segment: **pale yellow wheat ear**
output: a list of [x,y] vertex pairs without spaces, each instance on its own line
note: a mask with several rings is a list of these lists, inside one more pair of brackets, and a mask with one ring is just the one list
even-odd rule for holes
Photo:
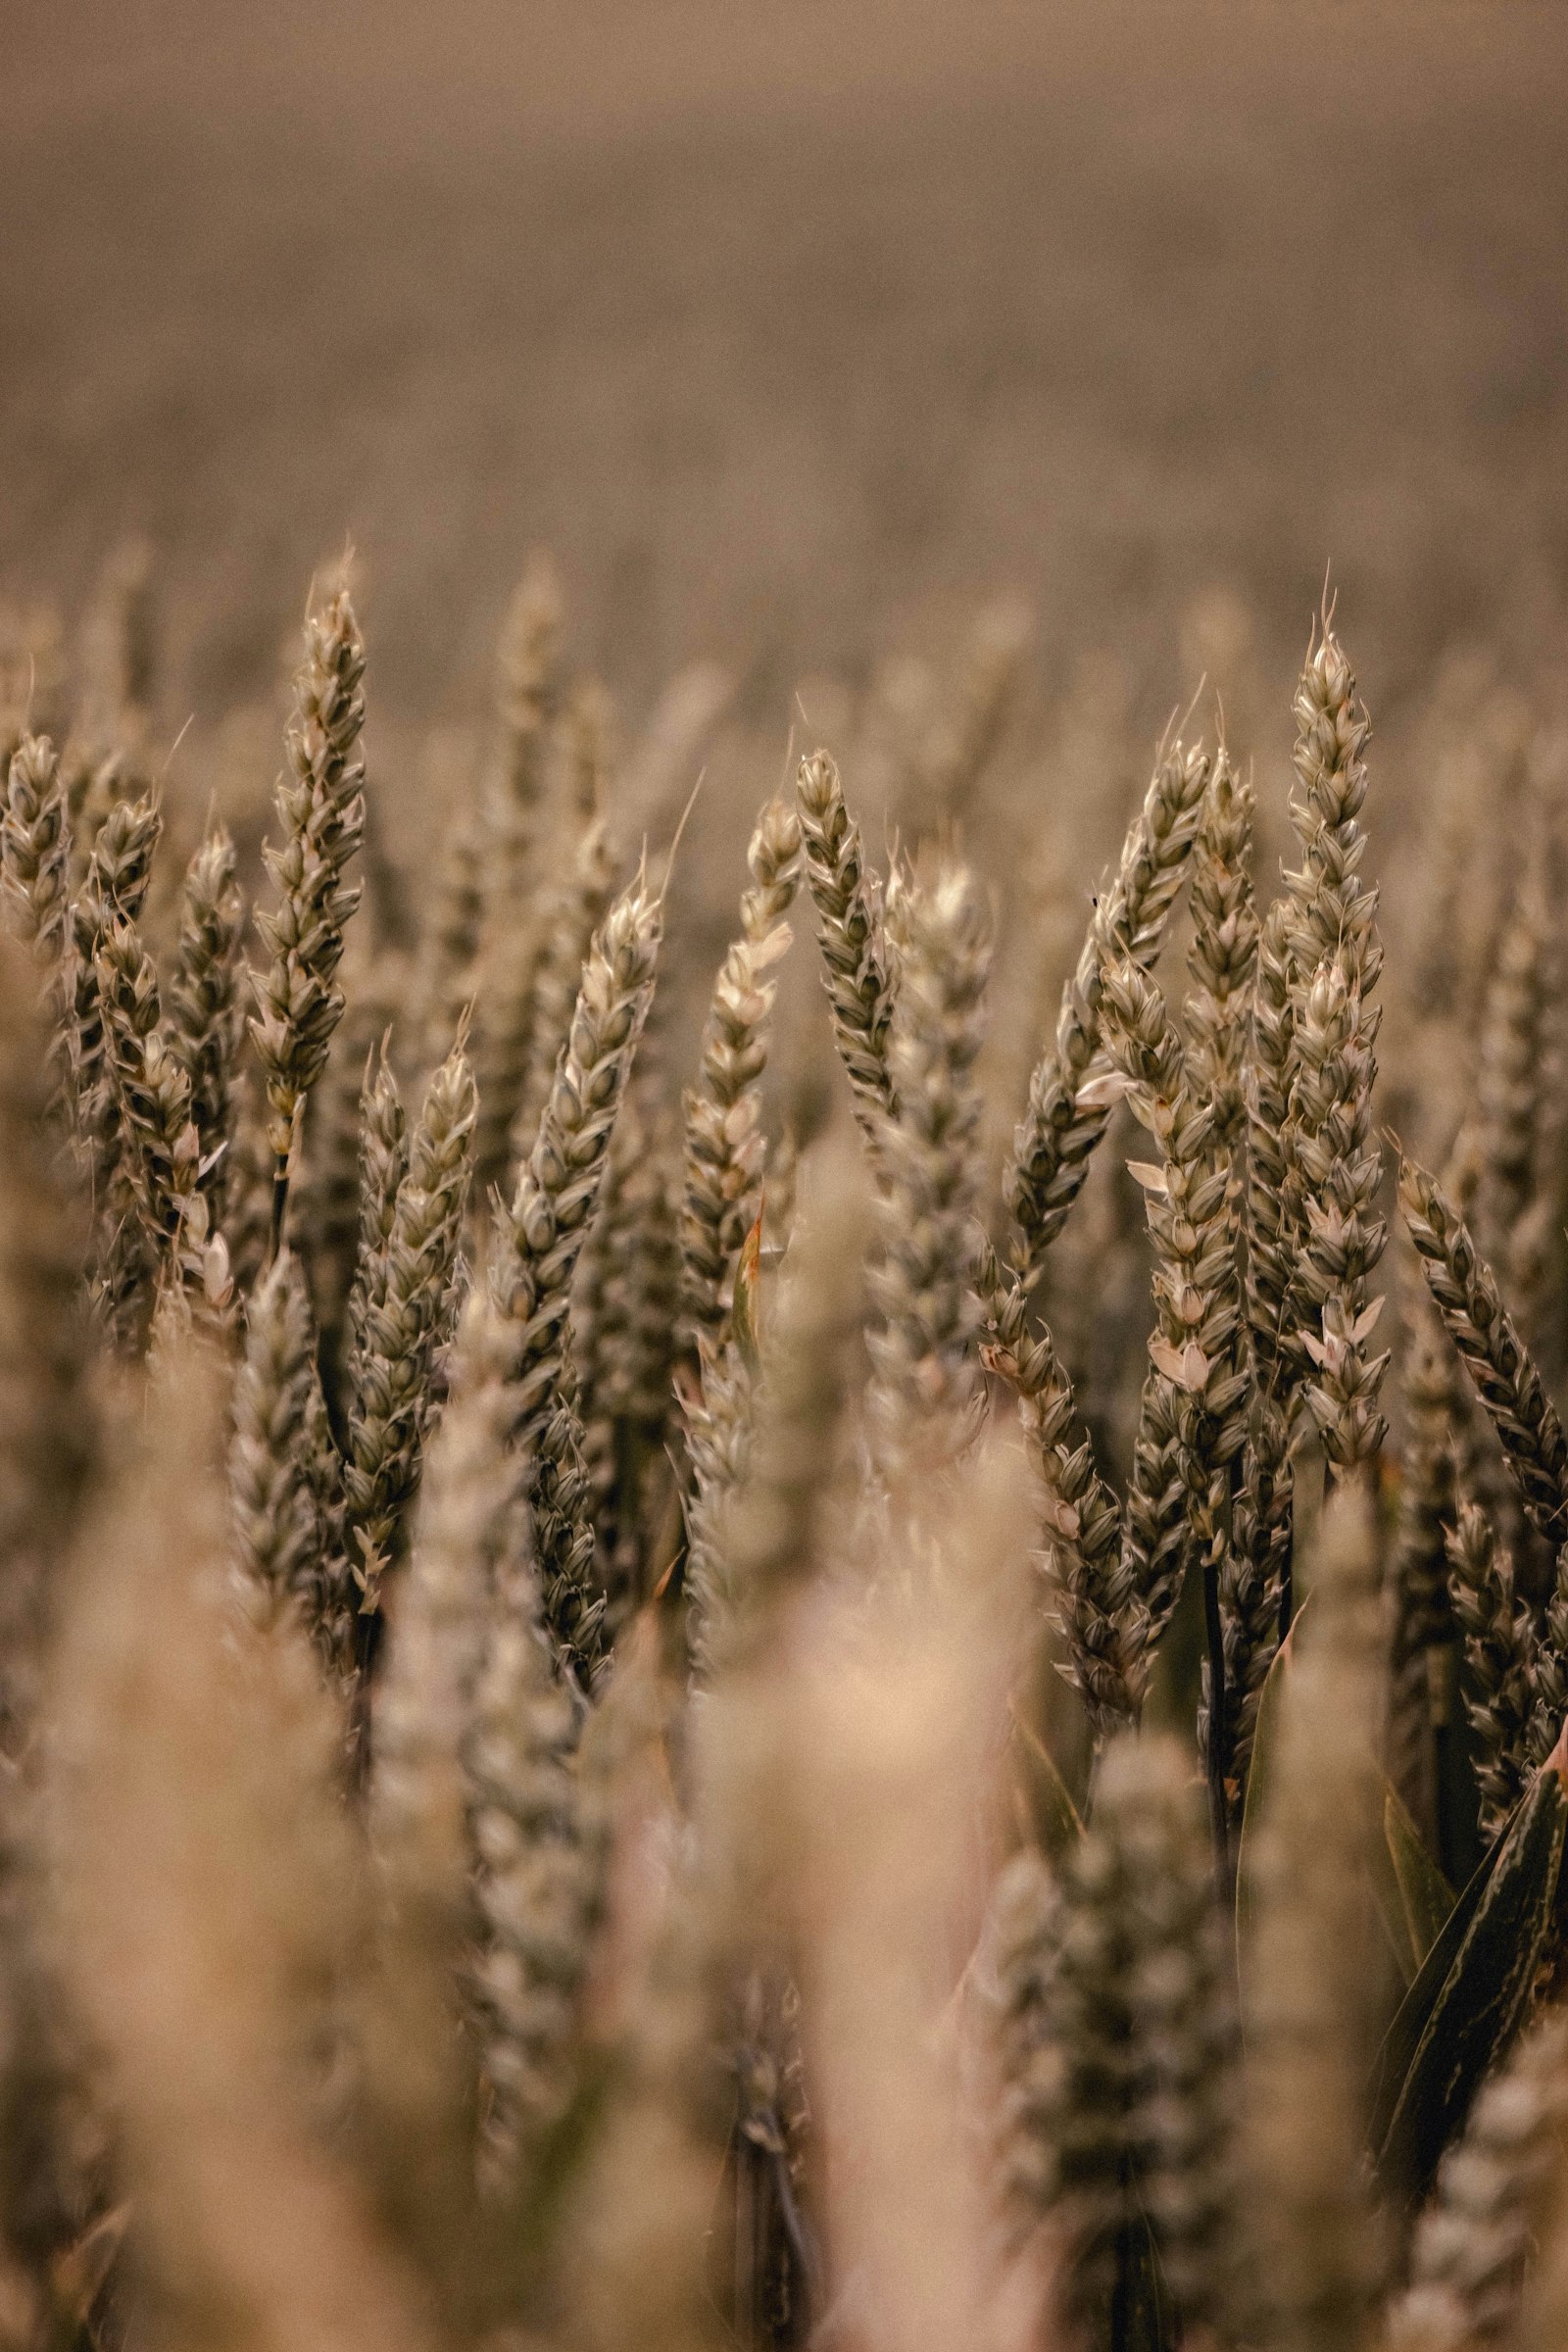
[[178,2342],[204,2341],[202,2313],[229,2310],[225,2343],[423,2346],[426,2327],[413,2278],[316,2131],[320,2042],[354,1940],[356,1866],[336,1785],[340,1733],[300,1631],[283,1622],[263,1638],[235,1625],[222,1575],[227,1532],[220,1465],[224,1383],[209,1350],[192,1343],[167,1351],[74,1575],[52,1684],[59,1740],[54,1801],[61,1941],[73,1995],[104,2060],[104,2088],[136,2211],[132,2230],[138,2285]]

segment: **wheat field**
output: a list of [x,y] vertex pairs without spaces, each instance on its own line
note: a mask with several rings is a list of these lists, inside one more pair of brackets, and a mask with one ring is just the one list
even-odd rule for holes
[[322,0],[259,15],[70,0],[9,27],[0,164],[0,2352],[1561,2352],[1568,2338],[1568,724],[1563,20],[1542,5],[1148,7],[824,0],[720,16],[709,0],[581,0],[580,10]]
[[[1296,685],[1287,853],[1274,881],[1254,848],[1255,787],[1218,704],[1171,717],[1121,847],[1085,903],[1052,841],[1005,907],[963,852],[1029,659],[1028,614],[994,605],[919,720],[869,696],[761,807],[696,1050],[661,1006],[681,909],[681,827],[653,829],[723,714],[711,674],[683,672],[642,737],[617,752],[605,687],[571,660],[556,569],[532,558],[506,617],[482,757],[457,774],[422,910],[378,851],[363,747],[368,659],[348,583],[318,585],[260,858],[150,772],[156,634],[146,555],[127,547],[108,568],[73,664],[36,629],[11,649],[5,802],[4,1265],[4,2327],[16,2343],[667,2345],[1552,2346],[1568,2293],[1568,2044],[1557,2009],[1568,1672],[1568,1451],[1555,1403],[1568,1333],[1568,1133],[1559,1117],[1568,736],[1493,689],[1450,733],[1432,893],[1407,974],[1386,974],[1375,875],[1376,745],[1329,602]],[[853,810],[862,771],[898,816],[878,861]],[[1477,777],[1515,809],[1501,836]]]

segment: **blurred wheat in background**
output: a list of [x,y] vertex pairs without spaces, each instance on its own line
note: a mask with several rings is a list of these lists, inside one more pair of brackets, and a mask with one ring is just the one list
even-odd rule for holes
[[0,2346],[33,2352],[1558,2352],[1568,2337],[1568,695],[1564,667],[1562,32],[1540,9],[1068,11],[817,6],[720,28],[706,0],[549,12],[282,9],[265,38],[165,0],[133,36],[74,0],[15,41],[0,488]]

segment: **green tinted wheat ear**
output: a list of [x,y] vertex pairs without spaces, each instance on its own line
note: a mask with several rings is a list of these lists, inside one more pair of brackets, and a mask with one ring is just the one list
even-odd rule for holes
[[836,1044],[850,1081],[856,1113],[867,1135],[875,1139],[878,1120],[896,1109],[895,1089],[888,1056],[895,983],[883,924],[879,886],[864,864],[859,829],[848,816],[837,766],[824,751],[801,761],[797,786],[806,877],[816,909],[818,936]]
[[367,1612],[376,1605],[379,1582],[421,1471],[424,1439],[437,1402],[434,1382],[438,1358],[452,1332],[461,1231],[471,1175],[476,1100],[472,1071],[460,1043],[434,1075],[410,1143],[407,1167],[398,1185],[383,1252],[374,1270],[354,1336],[349,1367],[350,1396],[344,1485],[349,1527]]
[[572,1023],[533,1148],[501,1224],[490,1271],[492,1296],[500,1313],[517,1328],[517,1356],[511,1388],[514,1441],[521,1455],[532,1456],[559,1388],[573,1273],[602,1192],[612,1129],[653,996],[662,926],[662,903],[640,874],[607,915],[585,964]]
[[[985,1365],[1011,1385],[1044,1492],[1042,1565],[1067,1653],[1060,1670],[1082,1696],[1098,1740],[1139,1721],[1148,1681],[1151,1615],[1131,1557],[1124,1551],[1120,1510],[1095,1463],[1094,1449],[1048,1331],[1030,1328],[1027,1291],[1022,1280],[1004,1281],[989,1249],[982,1254],[978,1280],[990,1311]],[[1179,1479],[1173,1482],[1181,1501],[1186,1499]]]
[[1461,2138],[1444,2159],[1434,2196],[1419,2222],[1412,2250],[1410,2283],[1395,2308],[1389,2338],[1390,2352],[1501,2352],[1520,2341],[1515,2332],[1525,2274],[1547,2218],[1568,2114],[1568,2022],[1552,2014],[1522,2038],[1503,2067],[1483,2085]]
[[981,1110],[973,1070],[983,1037],[985,993],[994,946],[986,898],[968,869],[955,863],[938,872],[928,887],[906,880],[899,882],[900,993],[889,1054],[899,1110],[881,1134],[878,1216],[883,1244],[869,1280],[876,1316],[869,1338],[874,1375],[870,1408],[889,1463],[908,1445],[953,1443],[961,1437],[979,1400],[981,1309],[974,1288],[974,1239],[978,1189],[975,1151]]
[[777,799],[762,810],[747,854],[755,884],[742,901],[742,937],[731,946],[716,979],[703,1043],[700,1084],[684,1095],[685,1180],[680,1228],[686,1320],[691,1337],[719,1334],[727,1317],[741,1249],[760,1211],[765,1142],[761,1127],[760,1084],[768,1051],[768,1026],[776,988],[771,972],[792,942],[786,920],[799,876],[802,827],[794,808]]
[[1004,1189],[1014,1229],[1013,1264],[1033,1284],[1082,1187],[1090,1157],[1109,1123],[1110,1107],[1097,1083],[1106,1074],[1101,1048],[1100,1007],[1102,975],[1106,962],[1125,957],[1147,971],[1157,957],[1169,912],[1187,871],[1202,815],[1210,766],[1205,756],[1177,742],[1162,755],[1141,809],[1126,837],[1117,871],[1099,895],[1076,970],[1064,985],[1054,1044],[1034,1071],[1026,1113],[1016,1132]]
[[1216,1143],[1222,1151],[1236,1152],[1246,1126],[1245,1076],[1258,938],[1250,870],[1253,804],[1251,784],[1238,776],[1223,746],[1216,755],[1193,862],[1192,896],[1195,935],[1189,960],[1194,986],[1185,1007],[1195,1074],[1213,1109]]
[[1555,1548],[1568,1525],[1568,1445],[1536,1367],[1503,1305],[1493,1273],[1478,1254],[1464,1223],[1436,1180],[1408,1157],[1400,1168],[1400,1205],[1443,1322],[1465,1366],[1503,1448],[1533,1525]]
[[243,906],[236,879],[234,846],[225,829],[220,825],[191,858],[185,878],[175,966],[168,991],[168,1008],[173,1047],[186,1072],[190,1090],[190,1114],[199,1139],[201,1163],[198,1181],[215,1220],[222,1215],[227,1177],[227,1150],[232,1130],[231,1102],[241,1032],[239,978]]
[[1482,1836],[1490,1840],[1502,1826],[1524,1787],[1528,1761],[1528,1738],[1534,1698],[1536,1639],[1530,1609],[1517,1595],[1512,1558],[1496,1543],[1484,1511],[1466,1503],[1447,1539],[1450,1597],[1454,1618],[1464,1640],[1464,1700],[1474,1739],[1473,1759],[1481,1799]]
[[10,927],[29,944],[56,990],[63,988],[65,959],[70,933],[69,906],[70,825],[58,759],[48,739],[26,734],[20,742],[9,761],[4,808],[0,815],[0,880]]
[[360,902],[361,887],[346,880],[348,866],[361,846],[365,827],[364,765],[359,743],[364,720],[364,649],[348,593],[341,590],[306,625],[306,662],[296,679],[296,714],[287,736],[288,774],[278,784],[275,803],[282,841],[265,852],[276,898],[275,908],[257,914],[257,928],[271,961],[250,973],[257,1010],[250,1027],[266,1081],[269,1142],[274,1168],[273,1239],[280,1235],[292,1152],[304,1102],[322,1068],[345,1000],[336,979],[348,921]]

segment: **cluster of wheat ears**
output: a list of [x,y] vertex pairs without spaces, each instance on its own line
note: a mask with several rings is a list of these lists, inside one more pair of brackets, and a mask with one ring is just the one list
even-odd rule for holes
[[[452,822],[428,923],[402,959],[354,947],[366,844],[364,648],[346,589],[312,612],[254,914],[220,826],[170,876],[138,747],[134,600],[126,602],[108,710],[46,734],[23,697],[5,740],[0,1035],[0,2342],[25,2347],[681,2352],[707,2345],[1560,2352],[1568,2337],[1567,1893],[1568,1445],[1546,1389],[1568,1338],[1551,816],[1486,946],[1473,1076],[1440,1177],[1401,1153],[1373,1109],[1382,953],[1362,822],[1369,728],[1328,615],[1297,687],[1291,861],[1270,904],[1254,905],[1252,786],[1231,753],[1166,738],[1038,1058],[999,1183],[977,1076],[995,951],[993,906],[944,826],[876,872],[825,752],[762,809],[691,1083],[676,1099],[641,1046],[660,973],[669,871],[616,855],[601,697],[564,675],[555,591],[533,570],[508,616],[492,757]],[[814,922],[841,1105],[805,1149],[764,1082],[796,894]],[[1059,1239],[1105,1168],[1141,1193],[1153,1300],[1122,1330],[1098,1294],[1115,1251]],[[944,756],[953,774],[984,760],[1014,644],[996,642]],[[1396,1193],[1408,1250],[1396,1315],[1375,1286]],[[1189,977],[1155,976],[1180,922]]]

